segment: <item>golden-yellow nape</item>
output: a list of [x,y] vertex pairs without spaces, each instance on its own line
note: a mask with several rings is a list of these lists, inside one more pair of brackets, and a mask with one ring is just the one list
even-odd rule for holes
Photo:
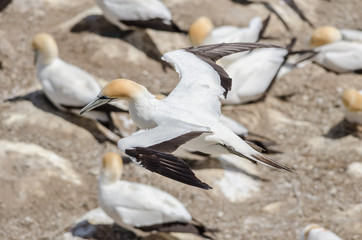
[[118,153],[112,152],[107,152],[103,157],[102,161],[103,171],[104,171],[106,172],[106,176],[109,180],[114,181],[120,180],[119,179],[123,170],[123,161],[121,157]]
[[144,87],[137,83],[133,81],[126,79],[114,79],[103,87],[101,94],[102,95],[108,98],[131,98],[141,92],[144,88]]
[[362,94],[360,94],[357,90],[353,89],[347,89],[349,90],[345,90],[342,97],[342,100],[346,108],[351,111],[362,111]]
[[47,51],[52,50],[52,51],[56,50],[56,52],[58,52],[58,48],[56,42],[53,37],[53,36],[47,33],[39,33],[35,35],[32,41],[32,45],[33,49],[39,50],[42,51]]
[[342,38],[341,32],[336,28],[332,26],[326,26],[318,28],[312,33],[312,35],[310,40],[310,44],[315,47],[330,43],[341,40]]
[[203,17],[200,17],[190,26],[189,31],[189,38],[192,44],[192,45],[196,46],[201,45],[205,38],[210,34],[214,27],[212,21],[207,17],[201,16]]

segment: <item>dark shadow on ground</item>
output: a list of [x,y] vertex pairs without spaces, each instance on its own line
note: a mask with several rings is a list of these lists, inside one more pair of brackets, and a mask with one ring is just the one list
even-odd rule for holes
[[23,100],[32,102],[34,106],[46,112],[48,112],[60,117],[72,123],[82,127],[88,130],[94,137],[98,142],[102,143],[106,141],[110,141],[110,139],[101,132],[98,128],[94,120],[89,119],[82,117],[70,112],[69,113],[60,111],[49,101],[45,95],[42,90],[38,90],[24,95],[5,100],[11,102],[23,101]]
[[132,45],[141,51],[142,51],[150,58],[157,61],[161,64],[165,72],[167,67],[173,69],[168,63],[161,60],[162,55],[161,53],[152,39],[146,31],[141,29],[133,30],[122,30],[117,27],[109,22],[101,15],[89,15],[72,27],[71,32],[77,33],[85,31],[97,34],[101,36],[113,38],[118,38]]
[[345,119],[343,119],[329,130],[330,131],[322,136],[332,139],[339,139],[349,135],[353,135],[359,137],[361,137],[361,133],[362,134],[358,129],[357,124],[353,124],[349,122]]

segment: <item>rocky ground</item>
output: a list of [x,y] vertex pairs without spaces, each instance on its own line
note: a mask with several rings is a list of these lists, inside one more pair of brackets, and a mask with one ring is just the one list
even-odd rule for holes
[[[86,120],[74,115],[57,111],[44,99],[36,75],[31,46],[31,39],[36,33],[45,31],[53,34],[59,46],[61,58],[86,70],[95,76],[107,81],[119,77],[133,79],[146,86],[153,92],[169,92],[178,82],[177,74],[171,70],[163,71],[161,64],[140,50],[146,50],[151,57],[157,58],[157,53],[150,51],[149,40],[143,32],[127,35],[109,26],[99,17],[91,19],[90,26],[106,26],[112,29],[114,35],[106,36],[97,30],[82,24],[81,32],[73,33],[69,29],[81,20],[71,21],[76,15],[94,6],[93,0],[13,0],[11,4],[0,13],[0,83],[2,87],[0,94],[0,239],[64,239],[66,233],[82,215],[97,206],[97,178],[102,155],[108,151],[118,151],[116,145],[106,139],[90,120]],[[215,190],[205,191],[168,180],[132,164],[125,165],[124,179],[153,185],[174,195],[183,202],[195,218],[212,228],[219,228],[214,239],[297,239],[301,230],[309,223],[317,223],[333,231],[344,239],[362,239],[362,177],[353,171],[357,164],[350,164],[362,161],[362,141],[357,129],[345,122],[340,97],[344,89],[352,87],[362,89],[362,76],[357,74],[335,74],[311,63],[284,76],[276,82],[265,101],[251,104],[223,108],[223,112],[241,122],[252,131],[275,140],[281,153],[272,157],[294,168],[297,175],[285,173],[261,166],[257,166],[257,175],[263,176],[264,181],[254,179],[251,183],[258,187],[247,198],[237,199],[233,202],[222,194],[220,180],[220,163],[210,164],[211,168],[197,167],[196,174],[214,186]],[[253,16],[265,17],[270,13],[261,4],[244,6],[235,4],[228,0],[211,1],[165,0],[166,4],[172,12],[176,23],[186,30],[198,15],[209,15],[217,26],[227,24],[246,26]],[[362,20],[362,2],[358,0],[344,1],[340,0],[296,1],[315,26],[332,25],[345,28],[360,28]],[[266,41],[281,44],[287,44],[293,36],[299,37],[296,48],[307,48],[309,36],[313,29],[279,1],[270,1],[280,8],[290,25],[289,32],[273,14],[266,33],[271,39]],[[187,37],[181,35],[147,30],[162,53],[189,45]],[[123,236],[108,234],[107,239],[128,239],[127,235]]]

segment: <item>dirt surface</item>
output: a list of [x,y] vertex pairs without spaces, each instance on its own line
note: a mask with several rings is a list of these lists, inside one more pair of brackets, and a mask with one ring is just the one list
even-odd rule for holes
[[[150,58],[139,49],[149,49],[144,33],[137,33],[127,36],[106,24],[112,31],[112,37],[87,30],[73,34],[65,23],[81,12],[95,5],[92,0],[14,0],[11,4],[0,13],[0,83],[2,87],[0,94],[0,239],[60,239],[84,213],[97,206],[97,178],[102,155],[108,151],[118,151],[117,146],[103,137],[96,129],[93,122],[74,115],[57,111],[44,98],[37,80],[31,44],[32,37],[39,32],[48,32],[53,34],[59,46],[61,58],[86,70],[95,76],[107,81],[119,77],[133,79],[149,88],[151,92],[170,92],[179,80],[173,69],[165,72],[159,62]],[[362,74],[336,74],[311,63],[302,68],[294,70],[277,81],[264,101],[245,105],[224,107],[223,112],[244,124],[249,130],[274,140],[279,144],[275,147],[283,153],[272,156],[273,158],[294,168],[297,174],[289,174],[258,165],[259,175],[269,181],[261,181],[261,191],[242,202],[232,203],[214,190],[204,191],[178,183],[151,173],[133,164],[126,164],[123,179],[153,185],[172,194],[183,202],[194,217],[210,228],[219,228],[214,239],[297,239],[302,229],[310,223],[316,223],[329,229],[344,239],[362,239],[362,180],[346,173],[350,163],[362,161],[362,141],[358,129],[347,123],[342,110],[340,96],[344,89],[352,87],[362,90]],[[239,5],[227,0],[212,1],[166,0],[166,4],[172,12],[175,22],[186,30],[199,15],[209,15],[217,26],[227,24],[246,26],[253,16],[266,17],[271,13],[260,4]],[[341,1],[306,0],[297,2],[311,22],[317,27],[327,24],[342,28],[360,28],[362,20],[362,2],[358,0]],[[272,38],[264,41],[285,45],[294,35],[298,38],[296,49],[308,48],[308,40],[313,28],[304,22],[290,10],[286,10],[291,30],[287,30],[273,14],[266,35]],[[148,31],[162,53],[189,45],[187,37],[177,34]],[[208,174],[209,169],[199,169],[195,172],[203,179],[212,179]],[[129,234],[122,237],[118,234],[106,237],[110,239],[129,239]],[[281,10],[289,8],[280,1],[270,1],[280,5]],[[100,24],[103,20],[99,18],[95,23]]]

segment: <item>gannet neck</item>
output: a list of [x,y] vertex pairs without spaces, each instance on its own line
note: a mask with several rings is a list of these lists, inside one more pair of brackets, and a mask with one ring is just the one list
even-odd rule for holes
[[336,28],[331,26],[325,26],[317,29],[313,32],[310,40],[310,44],[315,47],[338,41],[342,39],[342,35],[340,31]]
[[189,37],[192,44],[192,45],[197,46],[201,45],[206,37],[210,34],[214,27],[212,22],[209,18],[205,17],[200,17],[190,26],[189,31]]
[[38,33],[33,39],[32,44],[33,48],[36,52],[36,59],[37,65],[47,65],[51,63],[57,58],[58,58],[58,48],[56,43],[54,39],[50,34],[44,33]]
[[123,162],[121,156],[118,154],[113,152],[109,152],[104,155],[102,163],[102,166],[100,178],[100,183],[105,184],[110,184],[115,183],[120,180],[122,174],[123,168]]
[[357,90],[353,89],[349,89],[349,90],[344,91],[342,98],[343,104],[344,102],[345,107],[351,111],[362,111],[362,96]]

